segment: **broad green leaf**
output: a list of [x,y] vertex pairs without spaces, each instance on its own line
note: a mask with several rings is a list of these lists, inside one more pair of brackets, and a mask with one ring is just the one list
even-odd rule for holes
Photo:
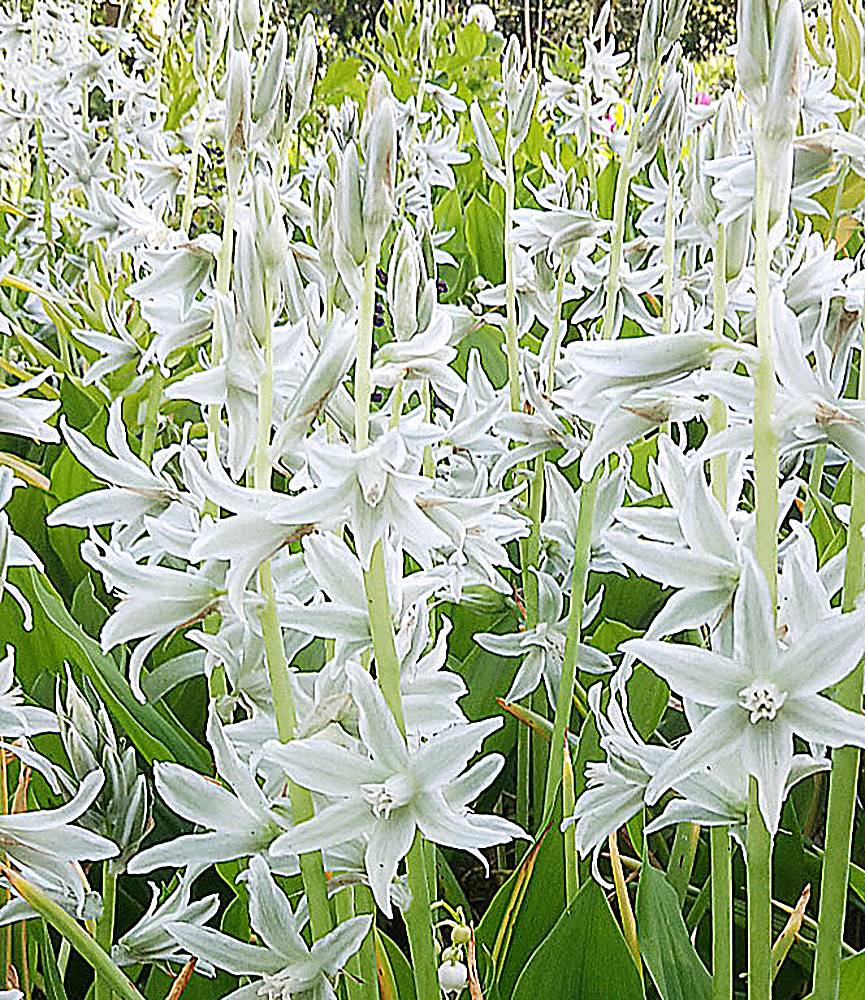
[[[507,948],[501,947],[498,958],[498,986],[502,997],[510,997],[516,981],[532,953],[552,929],[564,907],[563,837],[558,830],[550,829],[538,847],[531,868],[532,848],[525,855],[521,864],[497,893],[480,922],[476,932],[479,965],[487,970],[485,986],[492,980],[490,960],[504,921],[511,921],[506,930]],[[521,877],[525,884],[521,901],[518,893]]]
[[640,976],[602,890],[594,881],[590,880],[582,887],[570,909],[563,913],[549,934],[531,956],[515,986],[513,1000],[621,1000],[643,1000],[644,992]]
[[[126,680],[112,657],[102,652],[98,642],[88,635],[71,615],[49,581],[33,570],[16,575],[15,581],[33,605],[35,624],[33,633],[22,633],[16,644],[21,655],[30,647],[32,662],[42,669],[47,667],[56,672],[62,671],[65,660],[78,667],[91,681],[117,723],[149,763],[155,760],[173,760],[204,771],[211,770],[210,755],[167,713],[147,704],[143,705],[135,699]],[[22,655],[22,662],[29,658]]]
[[465,209],[466,243],[478,270],[492,285],[500,285],[504,279],[503,226],[501,216],[484,197],[476,193],[470,199]]
[[710,996],[711,978],[692,944],[682,916],[677,895],[663,874],[648,863],[644,863],[640,877],[636,903],[636,913],[641,955],[663,1000],[707,1000]]

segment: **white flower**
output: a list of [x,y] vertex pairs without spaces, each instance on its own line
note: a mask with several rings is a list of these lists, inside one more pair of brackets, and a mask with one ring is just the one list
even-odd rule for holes
[[274,841],[289,824],[290,808],[283,798],[271,801],[258,784],[252,771],[243,763],[227,738],[215,712],[211,712],[206,735],[213,751],[217,774],[227,787],[184,766],[172,763],[156,763],[154,770],[157,791],[175,815],[202,828],[204,832],[181,835],[173,840],[147,848],[129,861],[128,870],[131,874],[143,874],[164,866],[206,865],[259,854],[289,873],[297,872],[296,858],[286,852],[274,850]]
[[865,649],[863,610],[830,617],[807,629],[802,637],[784,649],[778,646],[768,588],[761,570],[748,554],[734,603],[733,654],[730,658],[698,647],[643,639],[628,640],[621,648],[639,658],[668,682],[675,691],[708,710],[670,758],[655,773],[647,789],[647,800],[654,803],[667,788],[722,756],[740,752],[744,770],[758,779],[760,811],[770,832],[776,833],[792,760],[794,735],[813,743],[835,747],[851,744],[865,747],[865,716],[846,710],[819,693],[849,675]]
[[39,375],[12,386],[0,386],[0,433],[16,434],[37,441],[55,442],[59,440],[59,436],[55,428],[45,423],[60,407],[60,400],[35,399],[24,395],[37,388],[53,374],[52,369],[47,369]]
[[[473,639],[483,648],[504,657],[523,657],[523,661],[506,696],[507,702],[518,701],[534,691],[543,679],[550,705],[556,707],[568,627],[568,616],[562,617],[562,590],[554,578],[541,571],[536,571],[538,582],[538,625],[513,633],[499,634],[487,633],[476,633]],[[604,673],[613,669],[612,663],[606,654],[582,641],[578,646],[577,669],[592,673]],[[584,628],[598,614],[603,598],[602,588],[583,610]]]
[[253,858],[249,866],[249,922],[263,946],[249,944],[210,928],[186,923],[169,924],[168,928],[183,948],[233,975],[250,977],[253,981],[229,994],[226,1000],[336,1000],[334,981],[351,956],[357,951],[370,929],[373,917],[360,915],[344,921],[309,947],[301,935],[304,922],[272,878],[265,863],[259,858]]
[[385,914],[391,916],[390,885],[418,830],[431,842],[470,851],[483,860],[480,849],[524,835],[520,828],[500,817],[473,815],[466,805],[493,781],[505,761],[498,755],[489,755],[466,771],[467,764],[489,734],[500,728],[501,719],[453,727],[430,738],[416,750],[409,751],[380,692],[367,672],[351,664],[346,670],[359,713],[360,734],[368,754],[316,738],[269,745],[269,756],[283,767],[292,780],[333,800],[312,818],[280,836],[273,848],[294,851],[324,850],[366,835],[365,867],[375,899]]

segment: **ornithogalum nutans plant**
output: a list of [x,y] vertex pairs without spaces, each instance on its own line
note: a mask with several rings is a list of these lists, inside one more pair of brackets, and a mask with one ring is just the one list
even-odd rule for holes
[[865,6],[861,0],[738,0],[736,45],[710,62],[688,60],[688,0],[647,0],[632,51],[622,51],[609,3],[566,45],[546,41],[542,4],[529,45],[499,32],[489,6],[389,0],[364,39],[349,41],[269,0],[210,0],[193,7],[35,0],[0,15],[0,999],[122,1000],[537,1000],[854,1000],[865,977],[865,852],[858,784],[862,749],[865,556]]

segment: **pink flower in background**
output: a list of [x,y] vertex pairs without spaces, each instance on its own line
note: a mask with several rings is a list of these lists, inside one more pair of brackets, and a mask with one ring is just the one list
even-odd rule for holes
[[696,91],[694,101],[695,104],[707,106],[711,104],[711,98],[708,93],[701,91]]

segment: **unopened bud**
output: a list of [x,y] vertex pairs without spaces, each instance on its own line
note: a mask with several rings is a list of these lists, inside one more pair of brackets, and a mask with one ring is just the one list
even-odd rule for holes
[[355,144],[351,141],[344,151],[337,180],[336,197],[336,209],[337,229],[341,240],[356,264],[362,263],[365,257],[366,249],[362,209],[362,194],[358,159]]
[[292,73],[291,100],[288,128],[291,132],[307,113],[311,105],[312,95],[318,63],[318,52],[314,28],[314,19],[308,13],[303,22],[297,51],[293,60]]
[[281,95],[284,80],[287,40],[284,24],[279,26],[266,60],[261,68],[257,80],[255,94],[252,104],[252,119],[257,122],[274,109]]
[[386,96],[374,111],[366,137],[365,178],[363,200],[363,224],[367,247],[370,253],[377,254],[394,212],[394,195],[397,136],[393,101]]

